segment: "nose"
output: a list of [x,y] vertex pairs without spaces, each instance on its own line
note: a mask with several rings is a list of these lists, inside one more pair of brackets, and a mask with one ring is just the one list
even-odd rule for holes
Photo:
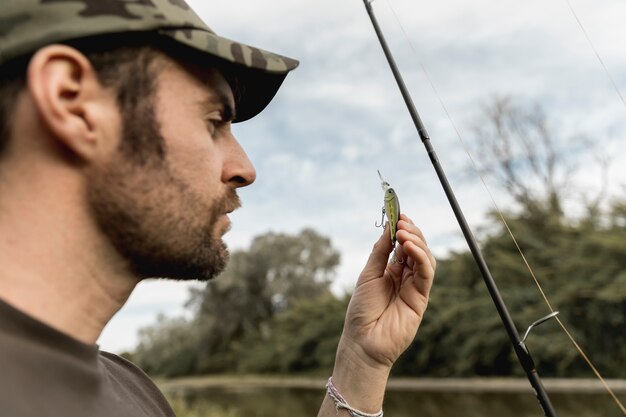
[[246,153],[235,137],[231,135],[231,139],[229,142],[226,160],[224,161],[224,165],[222,181],[226,182],[235,188],[245,187],[253,183],[256,178],[256,171],[253,164],[249,159]]

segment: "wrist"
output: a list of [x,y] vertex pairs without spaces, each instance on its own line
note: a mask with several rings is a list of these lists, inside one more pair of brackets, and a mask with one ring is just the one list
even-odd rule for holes
[[383,417],[384,415],[382,408],[378,411],[374,413],[369,413],[358,409],[350,405],[341,394],[337,389],[334,384],[332,376],[330,377],[327,382],[326,386],[328,397],[334,401],[335,408],[338,414],[340,409],[347,411],[350,417]]
[[332,377],[335,386],[348,403],[353,407],[368,413],[378,412],[382,407],[385,390],[391,367],[374,361],[362,352],[357,345],[351,344],[342,338],[339,345]]

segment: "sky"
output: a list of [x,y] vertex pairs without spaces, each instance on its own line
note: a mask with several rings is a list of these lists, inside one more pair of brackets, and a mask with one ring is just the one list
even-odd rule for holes
[[[351,289],[381,231],[373,226],[380,218],[383,194],[376,171],[380,170],[399,195],[402,209],[421,227],[436,257],[465,247],[458,227],[401,98],[372,27],[362,1],[241,0],[221,1],[192,0],[188,2],[217,34],[301,60],[299,69],[290,74],[272,104],[258,117],[234,126],[234,132],[257,169],[257,182],[239,192],[244,207],[231,215],[233,228],[224,238],[231,251],[247,248],[254,236],[271,231],[295,234],[307,226],[330,238],[342,257],[333,288],[337,293]],[[558,0],[550,2],[543,0],[441,0],[435,3],[417,0],[374,0],[373,7],[442,164],[473,230],[485,224],[485,214],[493,205],[478,176],[469,169],[470,162],[453,126],[471,150],[473,126],[480,122],[481,108],[497,97],[510,96],[523,105],[540,104],[548,115],[550,127],[563,139],[582,135],[593,141],[594,149],[583,152],[563,141],[562,153],[577,170],[573,177],[576,193],[590,197],[600,191],[600,171],[594,167],[594,154],[610,155],[609,195],[623,197],[626,171],[626,108],[586,38],[586,32],[620,92],[626,95],[626,25],[626,3],[620,0]],[[139,284],[126,305],[107,326],[98,342],[102,349],[119,353],[136,347],[139,329],[154,323],[158,315],[183,316],[189,288],[205,284],[152,280]],[[487,178],[487,183],[500,207],[511,207],[512,199]],[[568,4],[573,8],[585,30],[580,27]],[[439,96],[450,114],[449,119],[439,100]]]

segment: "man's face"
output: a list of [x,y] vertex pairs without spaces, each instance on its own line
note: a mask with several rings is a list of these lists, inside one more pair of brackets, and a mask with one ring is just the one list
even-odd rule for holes
[[139,105],[121,126],[121,141],[132,141],[137,135],[163,143],[163,155],[155,151],[136,159],[121,147],[105,161],[89,171],[89,200],[99,227],[140,278],[163,277],[178,279],[211,279],[224,268],[229,254],[221,237],[229,229],[230,221],[226,215],[240,206],[236,188],[251,184],[255,178],[254,168],[230,131],[234,105],[232,90],[218,70],[186,69],[165,57],[159,64],[157,87],[151,105]]

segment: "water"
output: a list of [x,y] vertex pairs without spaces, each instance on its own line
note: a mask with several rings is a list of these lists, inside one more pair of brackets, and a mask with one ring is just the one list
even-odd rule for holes
[[[178,417],[282,417],[316,416],[324,394],[319,389],[250,387],[238,388],[206,388],[187,391],[174,397]],[[384,409],[386,416],[401,417],[500,417],[504,416],[527,417],[543,417],[542,411],[532,393],[481,393],[431,392],[397,390],[387,392]],[[623,417],[622,413],[608,394],[550,394],[551,399],[559,417]],[[619,395],[621,402],[626,401],[626,395]]]

